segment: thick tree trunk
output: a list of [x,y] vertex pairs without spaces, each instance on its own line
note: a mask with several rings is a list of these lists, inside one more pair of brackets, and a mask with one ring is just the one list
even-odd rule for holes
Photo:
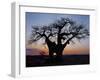
[[55,52],[56,54],[55,48],[56,50],[56,46],[55,42],[51,42],[51,41],[47,39],[46,41],[48,48],[49,52],[49,56],[52,58],[54,54]]
[[53,51],[49,49],[49,55],[51,59],[53,56]]
[[59,50],[60,51],[55,54],[57,54],[56,57],[56,61],[60,63],[61,61],[62,63],[63,57],[62,59],[63,51],[62,49],[61,51]]
[[57,52],[56,53],[58,58],[62,58],[64,48],[66,48],[62,45],[57,46],[58,48],[57,47]]
[[58,51],[57,51],[56,55],[57,53],[57,57],[62,57],[63,51],[64,50],[60,50]]
[[54,51],[52,50],[52,46],[50,45],[46,45],[48,46],[49,56],[51,59],[53,56]]

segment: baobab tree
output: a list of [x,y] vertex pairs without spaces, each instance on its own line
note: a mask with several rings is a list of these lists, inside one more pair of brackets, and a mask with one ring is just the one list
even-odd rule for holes
[[54,53],[55,53],[57,57],[61,57],[63,52],[64,48],[71,43],[75,43],[74,39],[75,41],[75,39],[80,40],[88,37],[89,36],[89,32],[87,28],[86,30],[86,26],[85,28],[84,25],[80,24],[76,24],[78,23],[68,18],[62,18],[58,20],[57,19],[54,23],[44,26],[32,26],[32,31],[31,35],[30,42],[33,43],[41,39],[41,38],[44,39],[44,43],[47,44],[49,53],[50,58],[51,57],[53,57]]

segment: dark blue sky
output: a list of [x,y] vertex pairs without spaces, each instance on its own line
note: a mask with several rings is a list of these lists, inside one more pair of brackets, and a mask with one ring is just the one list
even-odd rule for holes
[[31,27],[35,25],[49,25],[49,24],[54,22],[56,20],[62,18],[60,17],[68,18],[73,19],[71,20],[78,22],[76,23],[85,25],[85,27],[89,29],[89,15],[82,15],[68,14],[62,14],[48,13],[38,13],[30,12],[26,12],[26,16],[25,14],[26,18],[26,28],[27,32],[26,35],[27,39],[29,39],[31,32]]

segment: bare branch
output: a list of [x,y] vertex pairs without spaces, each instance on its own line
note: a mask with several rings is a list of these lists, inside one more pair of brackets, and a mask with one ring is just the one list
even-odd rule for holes
[[55,39],[55,42],[58,44],[64,44],[61,42],[65,42],[64,45],[65,46],[70,43],[70,42],[75,43],[73,39],[75,38],[79,40],[83,39],[89,36],[89,32],[86,28],[85,30],[85,27],[81,24],[82,25],[76,24],[76,22],[68,18],[62,18],[53,23],[47,26],[32,26],[32,31],[31,40],[34,41],[32,42],[37,41],[42,38],[47,39],[45,38],[51,39],[52,42],[52,39]]

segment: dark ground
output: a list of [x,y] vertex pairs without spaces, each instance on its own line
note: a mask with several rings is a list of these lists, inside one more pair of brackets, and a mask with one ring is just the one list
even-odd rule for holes
[[89,55],[64,55],[63,54],[62,59],[59,59],[54,56],[51,60],[49,57],[50,56],[46,56],[43,55],[39,56],[26,56],[26,67],[34,67],[47,66],[52,66],[65,65],[76,65],[85,64],[89,64],[90,60],[89,62],[90,58],[89,60]]

